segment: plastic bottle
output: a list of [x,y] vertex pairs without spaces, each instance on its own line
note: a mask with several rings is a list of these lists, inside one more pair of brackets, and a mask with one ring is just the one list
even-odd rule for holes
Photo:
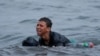
[[68,44],[68,46],[80,48],[93,48],[94,47],[94,43],[92,42],[84,42],[80,43],[76,40],[74,39],[70,39],[71,43]]
[[85,42],[81,43],[69,43],[68,46],[80,48],[93,48],[94,46],[95,45],[91,42]]

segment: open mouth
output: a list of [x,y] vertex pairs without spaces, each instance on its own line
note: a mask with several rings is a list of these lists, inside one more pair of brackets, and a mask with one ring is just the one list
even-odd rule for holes
[[41,34],[41,30],[38,29],[37,32],[39,34]]

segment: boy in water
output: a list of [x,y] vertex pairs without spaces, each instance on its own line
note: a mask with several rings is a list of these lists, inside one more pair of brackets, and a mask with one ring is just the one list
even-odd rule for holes
[[23,44],[21,45],[26,46],[39,46],[37,45],[44,46],[51,46],[49,47],[56,46],[67,46],[65,45],[71,42],[64,36],[56,32],[51,31],[52,26],[52,22],[49,18],[45,17],[43,17],[39,19],[36,27],[37,35],[41,37],[39,39],[37,42],[34,38],[30,37],[29,37],[21,43]]

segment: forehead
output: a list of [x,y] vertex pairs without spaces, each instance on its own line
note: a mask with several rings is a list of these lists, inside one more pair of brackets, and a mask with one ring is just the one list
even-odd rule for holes
[[46,25],[46,22],[42,21],[38,21],[38,23],[36,24]]

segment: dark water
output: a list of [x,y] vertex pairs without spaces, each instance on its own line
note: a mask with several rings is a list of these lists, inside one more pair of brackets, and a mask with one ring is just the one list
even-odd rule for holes
[[[0,56],[100,56],[100,36],[100,0],[0,0]],[[52,30],[60,33],[64,35],[70,39],[70,38],[75,39],[79,42],[92,42],[96,45],[95,46],[94,48],[80,48],[62,47],[55,47],[51,48],[45,47],[25,47],[21,46],[21,42],[28,36],[36,35],[35,27],[38,19],[45,16],[48,17],[53,21],[53,26]]]

